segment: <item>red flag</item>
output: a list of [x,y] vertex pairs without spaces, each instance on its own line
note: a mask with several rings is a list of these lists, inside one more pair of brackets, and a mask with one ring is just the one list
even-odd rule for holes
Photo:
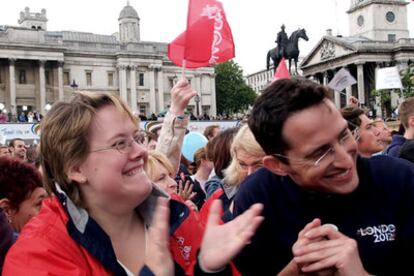
[[186,68],[196,68],[219,63],[230,59],[235,56],[233,39],[231,30],[226,18],[222,4],[216,0],[189,0],[189,6],[187,22],[187,29],[168,45],[168,56],[171,61],[178,66],[182,66],[183,60],[186,60]]
[[286,65],[285,59],[286,58],[282,57],[276,70],[274,76],[273,81],[275,81],[281,79],[291,79],[291,77]]

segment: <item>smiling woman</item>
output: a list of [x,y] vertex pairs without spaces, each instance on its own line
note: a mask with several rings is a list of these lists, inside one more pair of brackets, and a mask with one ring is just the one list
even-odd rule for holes
[[[113,275],[136,275],[140,272],[151,272],[156,275],[186,275],[201,272],[201,266],[209,271],[223,268],[246,243],[263,218],[258,216],[262,207],[256,206],[234,223],[220,226],[213,218],[207,227],[201,248],[201,231],[196,220],[189,220],[189,209],[184,203],[171,199],[167,202],[168,194],[151,183],[144,169],[148,156],[139,134],[138,123],[126,105],[116,96],[104,93],[77,92],[69,102],[56,102],[42,122],[40,149],[46,187],[54,196],[45,201],[41,213],[29,223],[7,256],[3,275],[43,274],[47,272],[52,274]],[[174,89],[190,91],[188,82],[183,81]],[[234,239],[235,233],[244,232],[243,239]],[[212,212],[214,217],[219,210],[217,205]],[[199,248],[201,258],[199,263],[196,255]],[[216,258],[217,250],[221,252],[220,259]]]

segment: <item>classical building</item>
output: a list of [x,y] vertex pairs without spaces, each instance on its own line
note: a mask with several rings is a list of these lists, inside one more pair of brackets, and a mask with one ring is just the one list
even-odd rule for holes
[[[348,12],[350,37],[333,36],[331,30],[327,30],[327,35],[322,38],[303,61],[301,67],[304,76],[315,80],[326,85],[333,77],[338,70],[345,68],[356,78],[358,82],[341,93],[335,92],[334,98],[338,107],[346,105],[348,98],[352,95],[357,97],[361,103],[374,110],[380,115],[381,111],[371,93],[375,88],[375,81],[376,69],[383,67],[396,66],[400,69],[406,68],[408,64],[414,61],[414,39],[410,39],[407,23],[407,8],[408,2],[401,0],[352,0]],[[394,93],[392,104],[395,108],[401,100]]]
[[[259,94],[272,82],[274,77],[273,64],[271,64],[269,68],[269,70],[264,69],[260,71],[244,76],[246,84],[250,86],[257,94]],[[301,75],[302,71],[300,70],[299,65],[302,61],[304,57],[299,57],[298,60],[298,74]],[[286,60],[286,64],[287,68],[289,68],[289,64],[288,60]],[[292,61],[292,69],[290,70],[294,71],[294,65]]]
[[[36,110],[44,113],[47,106],[59,100],[67,100],[75,89],[81,90],[110,92],[117,94],[128,103],[134,112],[148,115],[163,111],[170,103],[170,90],[181,74],[182,69],[171,63],[167,56],[167,44],[163,43],[142,41],[140,35],[140,19],[135,9],[128,4],[121,11],[118,19],[119,25],[119,33],[108,35],[68,31],[48,31],[46,12],[45,8],[39,13],[30,12],[29,7],[20,13],[19,26],[0,26],[0,101],[8,111],[17,112],[21,110]],[[200,96],[190,102],[189,111],[216,115],[215,81],[214,68],[207,67],[186,71],[186,76]]]
[[274,74],[273,72],[273,68],[270,68],[270,70],[265,69],[246,76],[245,75],[245,80],[246,84],[252,88],[256,93],[256,94],[260,94],[271,82],[273,78]]

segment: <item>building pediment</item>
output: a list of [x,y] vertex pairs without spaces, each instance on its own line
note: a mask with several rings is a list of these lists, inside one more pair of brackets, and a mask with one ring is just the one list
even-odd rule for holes
[[354,47],[353,47],[351,43],[346,42],[345,39],[329,36],[325,36],[320,40],[309,54],[305,58],[301,64],[301,67],[305,67],[314,65],[345,56],[350,55],[358,50]]

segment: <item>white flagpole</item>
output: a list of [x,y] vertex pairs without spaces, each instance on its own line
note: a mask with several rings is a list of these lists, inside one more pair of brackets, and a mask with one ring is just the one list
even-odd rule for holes
[[186,64],[186,60],[184,59],[182,63],[182,79],[185,79],[186,78],[185,74]]
[[337,35],[341,34],[339,32],[339,22],[338,9],[338,5],[337,0],[335,0],[334,3],[335,7],[335,11],[336,25],[336,35]]

